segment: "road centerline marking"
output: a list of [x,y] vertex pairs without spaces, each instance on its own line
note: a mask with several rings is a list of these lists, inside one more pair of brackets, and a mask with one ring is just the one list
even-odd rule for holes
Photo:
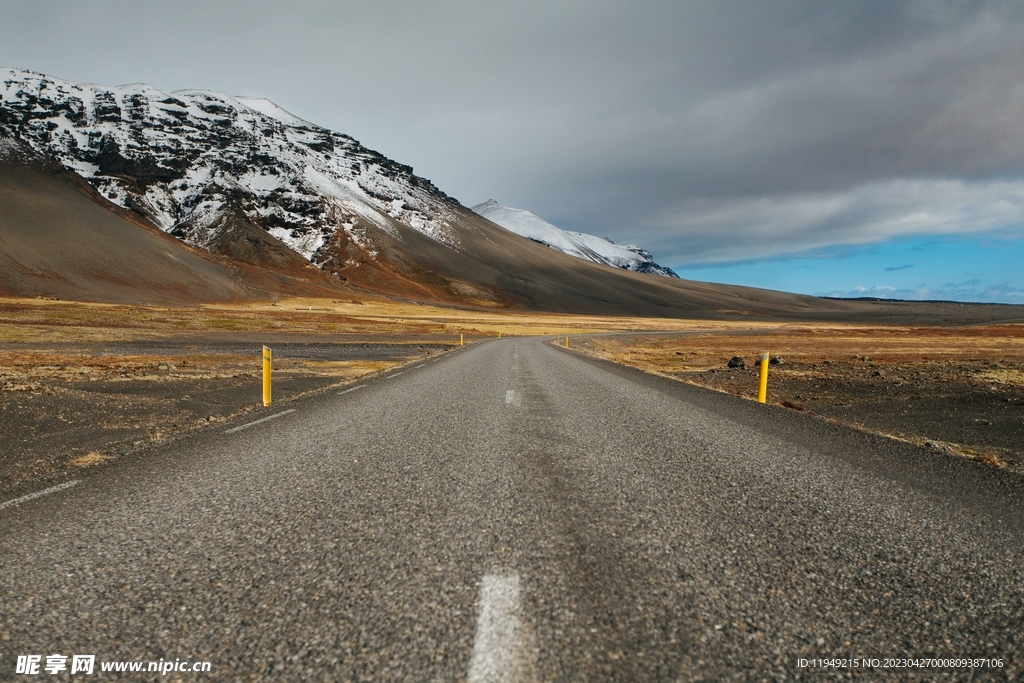
[[399,375],[403,374],[404,373],[400,371],[386,377],[387,379],[393,378]]
[[425,366],[425,363],[423,363],[416,366],[414,367],[417,368],[421,368]]
[[506,390],[505,399],[505,404],[512,404],[515,399],[515,389]]
[[343,391],[337,393],[340,395],[346,394],[351,392],[365,387],[367,385],[357,385],[359,386],[352,387]]
[[296,409],[289,409],[279,413],[265,417],[243,425],[226,430],[224,433],[229,434],[234,433],[258,424],[295,412]]
[[82,480],[73,480],[46,489],[22,496],[18,498],[7,501],[0,504],[0,510],[10,506],[14,506],[27,501],[66,489],[78,484]]
[[523,682],[532,681],[536,678],[528,644],[530,638],[521,617],[520,594],[520,579],[517,573],[484,575],[481,585],[479,603],[479,614],[468,676],[469,683],[479,683],[500,681]]

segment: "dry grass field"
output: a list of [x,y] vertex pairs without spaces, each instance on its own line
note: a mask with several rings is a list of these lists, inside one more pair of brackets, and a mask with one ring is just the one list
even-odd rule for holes
[[[750,399],[757,395],[756,361],[765,350],[785,361],[772,367],[768,402],[821,417],[1024,472],[1024,324],[965,327],[915,327],[698,321],[469,310],[367,298],[360,303],[327,299],[288,298],[257,304],[168,307],[84,303],[52,300],[0,298],[0,493],[135,453],[153,443],[215,425],[247,412],[261,413],[260,345],[271,345],[275,353],[275,409],[287,402],[406,364],[457,345],[499,336],[570,335],[571,349]],[[734,355],[745,358],[747,369],[729,369],[725,366]]]
[[690,323],[636,318],[609,318],[465,310],[368,298],[360,303],[328,299],[286,298],[267,303],[178,307],[118,305],[53,300],[0,298],[0,493],[135,453],[151,444],[216,425],[245,413],[261,414],[261,344],[274,348],[274,405],[271,411],[300,397],[386,371],[459,344],[502,335],[590,334],[622,330],[689,329]]
[[[569,340],[576,350],[664,376],[757,400],[759,360],[765,351],[783,361],[770,366],[768,403],[983,461],[991,465],[1024,471],[1024,324],[959,327],[918,327],[792,324],[765,324],[739,329],[696,330],[681,334],[588,336]],[[729,361],[737,355],[745,361],[746,368],[728,368]]]
[[231,346],[167,344],[157,348],[135,347],[126,343],[131,352],[95,343],[66,348],[23,350],[8,344],[0,350],[0,493],[37,480],[59,476],[67,470],[92,466],[137,452],[150,445],[199,429],[212,428],[239,415],[277,410],[302,396],[352,382],[439,351],[444,347],[416,345],[367,346],[361,357],[347,358],[346,350],[328,346],[289,345],[274,360],[274,406],[262,408],[261,373],[257,344],[247,356]]
[[212,304],[184,308],[106,304],[34,299],[0,298],[0,342],[98,342],[122,340],[181,338],[199,335],[250,333],[271,338],[282,335],[401,335],[407,337],[421,335],[435,340],[440,336],[492,337],[502,332],[506,335],[536,335],[638,330],[684,330],[698,327],[697,323],[678,320],[470,310],[412,303],[399,303],[383,300],[368,300],[359,303],[327,299],[289,298],[272,303],[226,305]]

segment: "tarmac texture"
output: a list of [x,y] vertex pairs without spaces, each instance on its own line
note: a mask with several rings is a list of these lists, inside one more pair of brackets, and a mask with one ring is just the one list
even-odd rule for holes
[[[1024,645],[1024,531],[1020,475],[946,455],[577,355],[533,338],[482,342],[355,386],[270,409],[261,423],[229,422],[81,475],[77,483],[31,499],[0,500],[0,678],[12,680],[17,655],[92,654],[100,661],[210,661],[210,674],[139,674],[132,680],[469,680],[650,681],[822,679],[824,668],[801,667],[800,659],[878,658],[880,666],[839,671],[866,680],[1020,680]],[[904,658],[983,658],[984,666],[902,668]]]

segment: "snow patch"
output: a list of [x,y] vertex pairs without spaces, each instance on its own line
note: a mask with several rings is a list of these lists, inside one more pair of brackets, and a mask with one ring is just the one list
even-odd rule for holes
[[[211,243],[222,209],[240,210],[309,260],[340,229],[350,230],[356,216],[400,239],[400,223],[450,247],[460,244],[452,223],[457,204],[424,179],[413,176],[412,169],[365,148],[350,137],[313,125],[263,98],[233,96],[204,90],[183,90],[167,93],[143,84],[108,86],[69,82],[24,70],[0,68],[0,149],[15,150],[18,137],[38,152],[79,173],[107,198],[125,208],[145,214],[160,227],[200,246]],[[368,235],[360,234],[367,253],[375,253]]]

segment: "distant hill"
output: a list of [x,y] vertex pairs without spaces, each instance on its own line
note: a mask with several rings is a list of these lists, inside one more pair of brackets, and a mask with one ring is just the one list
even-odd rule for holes
[[539,217],[531,211],[504,206],[492,199],[470,208],[475,212],[511,231],[577,258],[632,271],[671,277],[678,277],[671,269],[657,264],[649,252],[636,245],[618,245],[608,239],[578,232],[565,231]]

